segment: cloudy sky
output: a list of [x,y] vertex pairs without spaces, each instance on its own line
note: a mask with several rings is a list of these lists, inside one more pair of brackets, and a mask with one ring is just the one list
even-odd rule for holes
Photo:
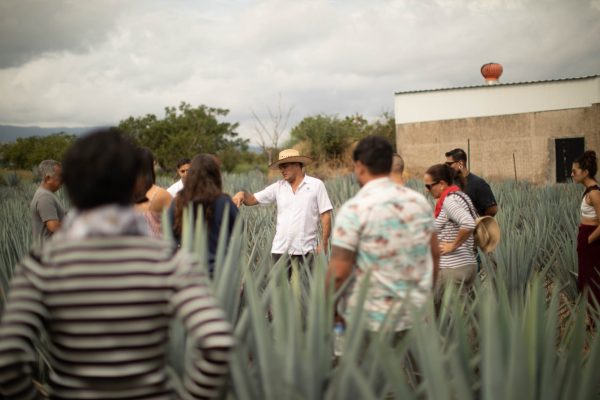
[[480,65],[494,60],[505,66],[501,82],[513,82],[600,75],[600,0],[402,0],[398,1],[358,0],[268,0],[136,1],[86,0],[0,0],[0,124],[51,126],[86,126],[116,124],[123,118],[151,113],[162,117],[164,106],[176,106],[182,101],[229,109],[231,122],[240,122],[239,134],[256,141],[252,110],[267,122],[267,108],[275,109],[280,98],[284,108],[292,107],[290,127],[307,115],[322,113],[342,116],[359,113],[371,119],[393,108],[393,92],[481,84]]

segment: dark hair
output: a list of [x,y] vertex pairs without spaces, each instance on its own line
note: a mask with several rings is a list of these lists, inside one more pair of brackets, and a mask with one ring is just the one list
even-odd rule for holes
[[359,161],[366,166],[369,172],[374,175],[389,174],[391,170],[393,155],[394,154],[393,147],[387,139],[381,136],[376,136],[374,135],[363,138],[357,145],[353,153],[353,161]]
[[595,151],[589,150],[590,151],[585,151],[583,155],[574,161],[574,163],[577,163],[582,170],[587,170],[591,178],[594,179],[597,172],[597,157]]
[[184,187],[178,194],[175,201],[175,215],[173,227],[174,232],[181,234],[183,213],[183,209],[192,201],[195,215],[197,206],[202,205],[205,222],[209,222],[213,215],[213,211],[212,207],[213,203],[222,193],[222,179],[218,162],[215,156],[208,154],[199,154],[192,159],[190,167],[184,180]]
[[178,169],[182,166],[186,164],[190,164],[191,162],[190,158],[183,158],[179,160],[176,165],[176,169]]
[[445,157],[451,157],[455,161],[462,161],[466,166],[467,160],[467,156],[464,150],[460,148],[456,148],[452,150],[445,153]]
[[141,169],[141,173],[140,175],[144,182],[144,186],[150,188],[155,184],[156,178],[154,166],[154,158],[153,154],[151,150],[145,147],[139,147],[138,152],[142,161]]
[[140,171],[141,159],[134,143],[127,138],[123,132],[116,128],[104,128],[87,134],[76,141],[67,151],[63,160],[63,181],[71,201],[75,207],[81,210],[85,210],[109,204],[117,204],[124,205],[131,204],[135,183]]
[[427,169],[426,174],[430,175],[433,181],[437,182],[444,181],[449,185],[457,184],[462,190],[466,185],[466,179],[462,175],[458,173],[451,167],[445,164],[437,164],[432,166]]

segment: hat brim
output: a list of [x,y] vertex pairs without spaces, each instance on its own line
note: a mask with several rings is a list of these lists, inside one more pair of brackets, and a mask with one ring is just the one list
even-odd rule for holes
[[269,165],[269,169],[277,169],[281,163],[300,163],[304,166],[308,165],[312,163],[312,159],[308,157],[304,156],[291,156],[276,161]]

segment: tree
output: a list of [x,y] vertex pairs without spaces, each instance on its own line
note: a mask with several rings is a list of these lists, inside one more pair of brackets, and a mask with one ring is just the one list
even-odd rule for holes
[[388,139],[396,152],[396,127],[394,115],[389,112],[385,110],[376,121],[371,124],[367,125],[366,135],[377,135],[382,136]]
[[62,160],[63,155],[75,140],[76,136],[62,132],[44,136],[35,136],[17,139],[14,143],[8,143],[2,146],[2,153],[3,163],[11,168],[26,169],[30,169],[36,166],[42,161],[47,159]]
[[291,130],[290,147],[302,142],[306,144],[311,157],[320,163],[339,159],[351,143],[369,135],[378,135],[388,138],[395,149],[395,122],[393,116],[385,111],[377,120],[370,124],[361,114],[355,114],[341,119],[336,116],[330,116],[321,114],[305,118]]
[[[229,110],[209,107],[202,105],[194,107],[187,103],[183,102],[177,107],[166,107],[164,119],[160,119],[151,113],[141,117],[130,117],[120,122],[119,127],[133,138],[138,144],[150,148],[159,164],[170,169],[175,167],[176,162],[182,157],[191,157],[199,153],[209,153],[218,155],[222,152],[227,152],[229,161],[231,152],[243,152],[247,150],[248,140],[237,138],[237,123],[222,122],[217,119],[228,115]],[[223,162],[223,169],[230,171],[235,166],[234,161]]]
[[279,141],[284,133],[288,123],[293,107],[289,107],[284,110],[282,106],[281,95],[279,95],[277,110],[273,111],[270,107],[267,107],[268,121],[261,119],[252,109],[252,115],[255,121],[255,130],[258,134],[260,139],[260,145],[264,153],[267,157],[269,166],[273,161],[274,156],[279,150]]
[[302,142],[308,144],[310,156],[319,163],[340,158],[349,144],[354,141],[360,131],[359,126],[354,123],[352,119],[348,118],[341,120],[336,116],[320,115],[306,117],[290,131],[292,145]]

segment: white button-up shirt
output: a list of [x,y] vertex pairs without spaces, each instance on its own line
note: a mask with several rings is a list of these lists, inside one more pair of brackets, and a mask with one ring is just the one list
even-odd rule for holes
[[302,255],[315,251],[317,244],[317,238],[318,224],[321,214],[333,208],[322,180],[306,175],[294,194],[290,183],[283,179],[276,182],[254,195],[259,204],[277,203],[277,214],[276,233],[274,238],[271,252],[275,254],[283,254]]
[[183,184],[182,179],[179,179],[179,180],[170,186],[167,190],[168,193],[174,198],[176,197],[177,193],[183,189]]

